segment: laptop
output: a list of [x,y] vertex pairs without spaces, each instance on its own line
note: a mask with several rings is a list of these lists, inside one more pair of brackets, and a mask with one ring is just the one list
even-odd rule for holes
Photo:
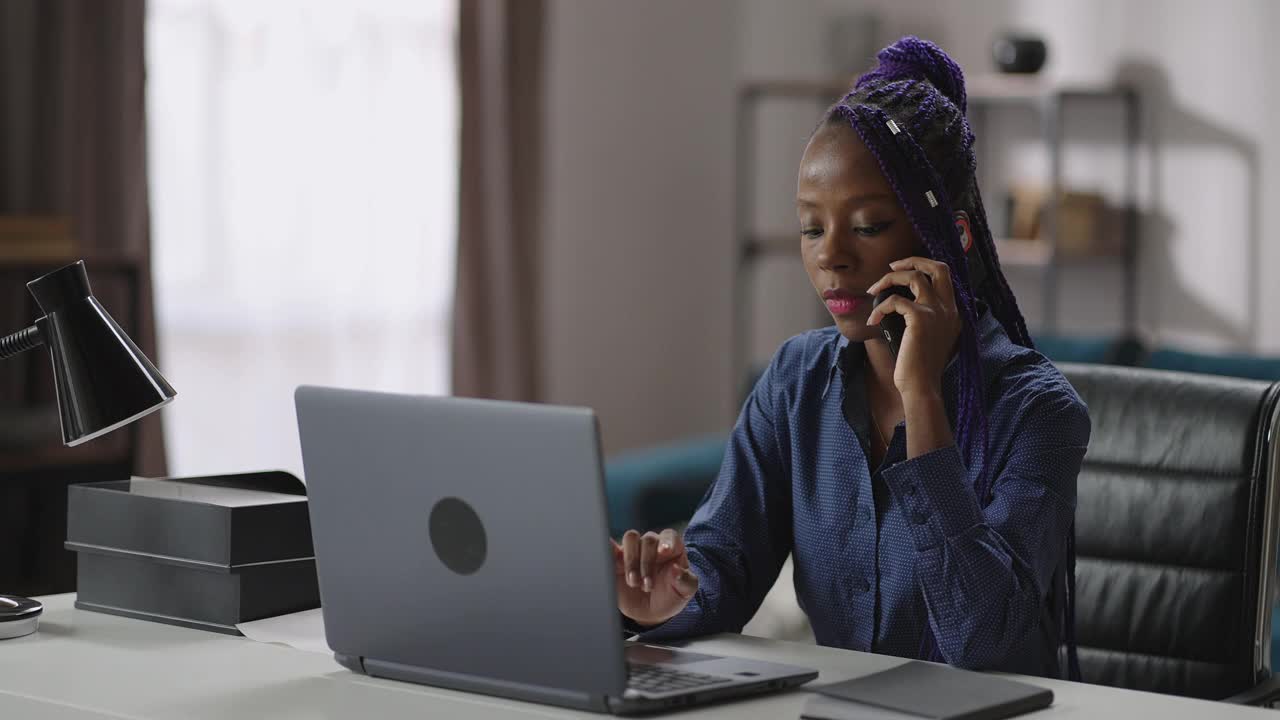
[[614,562],[609,544],[598,423],[590,409],[441,397],[413,396],[302,386],[295,396],[323,615],[328,642],[338,662],[356,673],[598,712],[645,713],[796,687],[818,676],[810,669],[625,641],[615,595]]

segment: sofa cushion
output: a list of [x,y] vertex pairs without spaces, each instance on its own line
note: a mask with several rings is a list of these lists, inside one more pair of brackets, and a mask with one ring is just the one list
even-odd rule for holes
[[1141,365],[1150,368],[1273,381],[1280,380],[1280,358],[1238,354],[1211,354],[1197,353],[1166,348],[1161,348],[1151,352],[1141,361]]
[[727,443],[727,435],[714,434],[664,446],[620,454],[606,464],[606,488],[611,533],[616,537],[630,528],[645,531],[687,522],[707,489],[718,475]]

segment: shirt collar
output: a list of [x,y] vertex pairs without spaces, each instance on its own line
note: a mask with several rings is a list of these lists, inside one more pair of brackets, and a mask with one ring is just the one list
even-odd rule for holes
[[824,400],[830,389],[835,372],[839,369],[841,360],[847,347],[849,346],[850,342],[845,336],[837,332],[836,336],[838,341],[834,350],[831,355],[831,359],[828,367],[823,391],[821,396]]

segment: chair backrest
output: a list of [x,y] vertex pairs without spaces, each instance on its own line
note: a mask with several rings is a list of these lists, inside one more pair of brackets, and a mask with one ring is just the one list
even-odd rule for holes
[[1275,575],[1277,525],[1277,401],[1280,385],[1259,381],[1124,367],[1062,364],[1061,369],[1088,405],[1092,424],[1091,441],[1079,479],[1077,512],[1076,623],[1082,673],[1084,681],[1136,689],[1216,699],[1243,691],[1270,675],[1270,613]]

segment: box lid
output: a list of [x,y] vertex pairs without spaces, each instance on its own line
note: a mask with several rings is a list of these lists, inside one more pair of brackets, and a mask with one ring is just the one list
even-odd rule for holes
[[248,565],[314,558],[304,484],[289,472],[269,472],[187,478],[148,479],[144,478],[69,486],[66,548],[78,552],[149,557],[155,561],[226,572]]

